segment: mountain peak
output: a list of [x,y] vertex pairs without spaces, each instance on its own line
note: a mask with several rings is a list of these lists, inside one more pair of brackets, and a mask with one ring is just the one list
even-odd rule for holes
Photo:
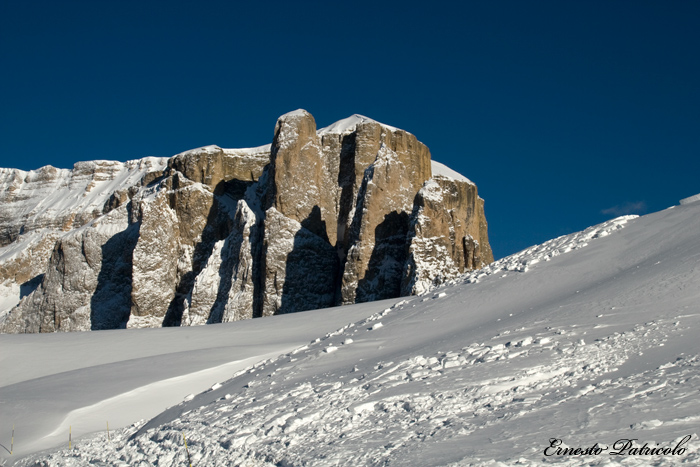
[[[301,108],[279,118],[272,145],[243,149],[223,149],[215,145],[191,149],[173,157],[142,164],[99,161],[77,163],[73,169],[50,170],[29,180],[12,172],[0,174],[0,221],[0,284],[10,284],[0,290],[0,329],[6,332],[39,332],[216,323],[414,294],[492,261],[482,200],[476,186],[457,173],[431,161],[430,150],[413,135],[356,113],[317,132],[313,116]],[[350,132],[359,131],[358,144],[344,144],[340,141]]]

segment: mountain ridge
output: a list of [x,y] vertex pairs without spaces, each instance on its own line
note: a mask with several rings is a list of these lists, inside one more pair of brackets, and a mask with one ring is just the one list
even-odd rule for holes
[[0,307],[0,328],[5,332],[39,332],[214,323],[414,294],[463,272],[489,263],[492,259],[482,201],[473,182],[431,159],[429,150],[410,133],[357,114],[318,130],[312,115],[301,109],[279,117],[272,144],[253,148],[225,149],[212,145],[185,151],[169,158],[146,158],[125,163],[106,161],[76,163],[73,170],[46,167],[29,172],[6,169],[0,173],[0,185],[7,188],[0,209],[0,291],[4,297]]

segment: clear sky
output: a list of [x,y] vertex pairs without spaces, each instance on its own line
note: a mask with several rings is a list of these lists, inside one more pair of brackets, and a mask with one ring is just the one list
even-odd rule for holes
[[77,161],[99,159],[129,160],[151,155],[168,156],[199,146],[248,147],[270,143],[277,116],[300,107],[314,114],[319,128],[356,112],[411,132],[431,148],[432,156],[475,181],[484,200],[494,254],[499,257],[625,213],[641,214],[663,209],[700,190],[700,1],[588,0],[442,2],[438,1],[266,2],[219,1],[0,1],[0,166],[27,170],[49,165],[69,168]]

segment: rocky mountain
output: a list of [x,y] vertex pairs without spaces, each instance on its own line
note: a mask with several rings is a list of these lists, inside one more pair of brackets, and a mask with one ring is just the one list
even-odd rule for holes
[[311,114],[299,109],[279,117],[271,145],[248,149],[199,148],[168,158],[148,158],[126,162],[98,161],[77,163],[72,170],[45,167],[31,172],[0,168],[0,329],[4,332],[42,332],[200,324],[232,321],[419,293],[464,271],[492,262],[483,203],[473,182],[431,159],[429,149],[409,133],[356,114],[319,131]]

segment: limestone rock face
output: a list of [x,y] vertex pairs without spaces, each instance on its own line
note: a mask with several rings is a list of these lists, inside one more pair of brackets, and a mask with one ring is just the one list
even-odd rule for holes
[[487,226],[484,214],[484,201],[477,196],[476,185],[460,180],[456,180],[437,174],[418,191],[411,221],[407,262],[404,269],[401,287],[401,295],[408,295],[421,293],[466,270],[476,269],[494,260],[489,244],[482,240],[487,238]]
[[264,168],[269,162],[270,145],[257,148],[241,149],[223,149],[215,145],[184,152],[170,159],[167,167],[173,172],[179,172],[188,179],[196,183],[201,183],[220,193],[227,190],[235,192],[239,192],[245,187],[259,178]]
[[126,206],[109,213],[85,227],[72,231],[58,239],[51,254],[46,271],[37,289],[23,299],[2,324],[5,332],[39,332],[74,331],[92,329],[108,329],[124,327],[129,316],[128,311],[131,280],[131,253],[138,238],[138,225],[129,225]]
[[432,160],[428,148],[409,133],[356,114],[319,131],[310,113],[300,109],[278,118],[271,145],[248,149],[224,149],[211,145],[166,158],[148,158],[124,163],[104,161],[77,163],[72,170],[49,167],[29,172],[0,168],[0,305],[0,329],[4,332],[43,332],[218,323],[418,293],[492,260],[482,199],[471,181]]
[[255,265],[253,258],[253,244],[257,234],[257,218],[244,200],[239,200],[236,206],[231,233],[226,238],[216,242],[205,266],[196,278],[188,300],[184,302],[185,308],[181,323],[187,325],[234,321],[253,317],[256,284],[253,280],[256,276]]
[[[358,192],[358,199],[348,236],[349,249],[343,275],[342,292],[342,303],[349,303],[387,298],[399,295],[401,271],[406,258],[405,244],[408,231],[409,216],[412,211],[413,201],[417,192],[430,175],[430,154],[421,144],[416,152],[398,152],[382,142],[378,147],[374,161],[365,169],[362,184]],[[369,127],[370,132],[381,138],[375,127]],[[397,140],[403,144],[411,138],[403,136]]]
[[[6,282],[21,285],[24,290],[36,288],[46,270],[54,245],[59,236],[56,232],[48,232],[43,235],[28,235],[24,237],[22,242],[18,242],[14,244],[13,253],[8,259],[0,263],[0,282]],[[28,293],[22,293],[23,296]]]
[[133,259],[131,293],[131,306],[130,315],[137,317],[147,317],[164,318],[176,291],[178,257],[171,253],[178,250],[180,237],[180,223],[175,211],[168,204],[167,194],[161,190],[151,199],[142,200],[138,203],[139,235],[132,254]]
[[338,272],[338,257],[335,250],[327,240],[307,229],[300,223],[284,216],[274,208],[269,208],[266,213],[264,243],[263,243],[265,275],[262,315],[267,316],[282,313],[329,307],[335,305],[335,283]]
[[[297,111],[281,116],[277,123],[271,151],[270,168],[270,198],[266,207],[273,206],[282,215],[300,223],[309,217],[314,207],[321,209],[322,214],[329,215],[328,211],[326,194],[324,190],[329,184],[327,179],[329,174],[322,157],[319,139],[314,118],[307,111]],[[299,185],[300,181],[305,181],[303,188]]]

